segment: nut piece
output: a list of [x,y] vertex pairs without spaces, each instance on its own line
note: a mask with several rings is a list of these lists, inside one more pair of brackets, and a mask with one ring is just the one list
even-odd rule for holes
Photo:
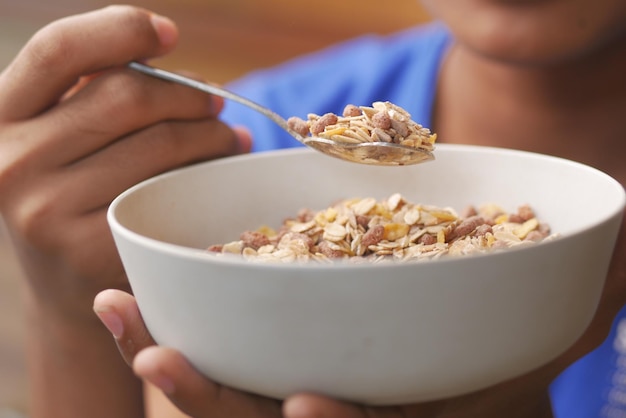
[[354,117],[362,115],[362,112],[360,108],[354,105],[350,104],[349,104],[344,108],[343,115],[345,117]]
[[265,234],[255,231],[246,231],[241,234],[240,239],[243,243],[244,247],[253,248],[251,249],[257,250],[261,247],[270,244],[270,240]]
[[320,253],[327,257],[331,259],[343,258],[346,254],[342,251],[333,247],[328,241],[323,241],[318,245]]
[[471,234],[477,228],[485,223],[484,219],[480,216],[476,215],[478,216],[473,216],[464,220],[446,236],[446,241],[450,242],[461,237]]
[[392,124],[392,120],[388,113],[383,111],[382,111],[375,113],[372,119],[373,125],[377,128],[384,130],[387,130],[391,128]]
[[331,126],[337,123],[338,119],[337,115],[331,113],[327,113],[311,124],[310,131],[314,136],[318,136],[329,126]]
[[382,225],[376,225],[369,229],[363,236],[361,242],[362,245],[367,248],[370,246],[378,244],[382,240],[385,233],[385,227]]
[[309,128],[308,123],[304,120],[298,117],[292,116],[287,121],[289,128],[294,131],[300,135],[304,137],[309,135]]

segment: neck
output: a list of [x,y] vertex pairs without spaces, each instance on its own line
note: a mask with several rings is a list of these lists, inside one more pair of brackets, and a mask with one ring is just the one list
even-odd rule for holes
[[547,67],[525,67],[493,61],[477,55],[459,45],[452,48],[442,68],[433,127],[443,142],[470,143],[521,149],[555,155],[589,164],[607,172],[626,184],[626,171],[623,161],[626,150],[626,84],[622,76],[626,73],[626,42],[621,42],[585,58]]

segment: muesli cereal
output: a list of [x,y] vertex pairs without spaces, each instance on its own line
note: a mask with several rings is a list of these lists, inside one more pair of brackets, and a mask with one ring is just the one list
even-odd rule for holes
[[549,226],[539,221],[530,206],[522,205],[515,213],[508,213],[496,204],[486,204],[479,207],[470,206],[460,215],[451,208],[411,203],[398,193],[379,201],[374,198],[346,199],[318,212],[303,208],[294,218],[287,218],[277,230],[264,226],[255,231],[244,231],[239,239],[222,245],[212,245],[207,251],[222,254],[240,254],[246,259],[274,262],[313,261],[330,261],[339,259],[381,261],[386,260],[416,260],[437,258],[446,255],[456,256],[473,254],[535,243],[552,237]]
[[342,117],[331,112],[323,115],[309,114],[307,120],[296,117],[288,118],[288,125],[294,131],[305,137],[310,135],[339,142],[348,143],[382,142],[393,143],[432,152],[437,135],[431,134],[430,130],[412,120],[410,114],[404,109],[392,103],[379,101],[373,103],[371,107],[365,106],[346,105]]

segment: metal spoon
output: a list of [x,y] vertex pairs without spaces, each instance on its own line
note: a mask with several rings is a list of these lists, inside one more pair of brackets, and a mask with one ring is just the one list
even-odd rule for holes
[[162,79],[181,84],[211,94],[238,102],[261,113],[273,121],[301,143],[327,155],[352,162],[374,165],[410,165],[429,161],[434,159],[433,153],[425,150],[393,143],[383,142],[365,142],[356,144],[333,141],[328,139],[310,136],[303,136],[289,127],[286,120],[271,110],[252,101],[225,89],[204,83],[170,72],[135,62],[130,62],[128,67],[139,72]]

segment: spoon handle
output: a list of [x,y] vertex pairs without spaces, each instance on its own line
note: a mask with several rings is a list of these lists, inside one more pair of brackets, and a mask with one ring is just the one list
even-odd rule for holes
[[180,84],[211,94],[235,101],[263,114],[283,128],[288,129],[286,121],[279,115],[267,108],[225,89],[186,77],[164,70],[136,62],[129,62],[128,67],[132,69],[151,76]]

